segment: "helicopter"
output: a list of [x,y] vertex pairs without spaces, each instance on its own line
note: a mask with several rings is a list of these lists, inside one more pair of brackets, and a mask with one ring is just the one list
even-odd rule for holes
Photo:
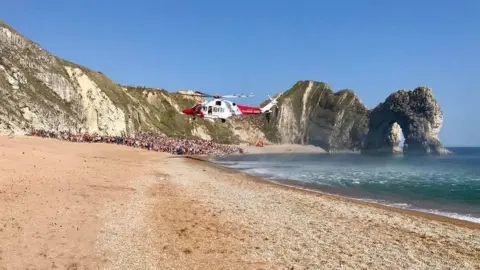
[[231,95],[212,95],[204,93],[198,91],[194,91],[194,94],[183,94],[186,95],[208,98],[208,97],[213,98],[213,100],[195,104],[193,107],[184,109],[182,114],[194,116],[192,118],[198,117],[214,121],[219,120],[224,124],[228,118],[236,116],[253,115],[265,114],[268,122],[270,118],[271,110],[274,106],[277,107],[277,97],[273,98],[269,95],[270,102],[263,107],[249,106],[241,105],[224,98],[244,98],[253,97],[253,94],[247,95],[243,94]]

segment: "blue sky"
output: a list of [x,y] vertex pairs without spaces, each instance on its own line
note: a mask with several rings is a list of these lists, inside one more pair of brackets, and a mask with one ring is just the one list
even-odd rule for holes
[[70,1],[2,0],[0,18],[31,39],[58,56],[102,72],[119,83],[161,87],[174,91],[181,89],[192,89],[219,94],[253,93],[257,96],[246,103],[262,101],[266,95],[286,90],[299,80],[314,80],[326,82],[336,90],[347,88],[354,90],[369,107],[373,107],[397,89],[412,89],[420,85],[431,86],[444,111],[444,125],[440,136],[445,145],[480,145],[479,81],[480,77],[480,1],[465,0],[459,1],[408,0],[402,1],[375,0],[347,1],[290,1],[274,0],[214,1],[210,0],[194,1]]

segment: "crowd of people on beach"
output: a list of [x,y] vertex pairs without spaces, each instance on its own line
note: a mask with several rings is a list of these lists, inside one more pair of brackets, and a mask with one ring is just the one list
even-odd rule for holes
[[70,132],[64,131],[57,132],[41,130],[32,130],[32,132],[28,135],[46,138],[53,138],[73,142],[106,143],[121,145],[144,149],[150,151],[165,152],[176,155],[199,155],[218,156],[236,154],[243,154],[244,152],[242,148],[237,146],[220,144],[205,140],[195,139],[187,139],[173,138],[162,135],[158,135],[145,133],[139,133],[132,137],[124,136],[101,136],[97,134],[90,134],[86,133],[80,134],[74,134]]

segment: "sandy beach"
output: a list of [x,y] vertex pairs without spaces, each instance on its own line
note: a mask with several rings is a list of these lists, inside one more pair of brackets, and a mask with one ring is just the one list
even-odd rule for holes
[[56,140],[28,137],[0,138],[0,269],[288,269],[480,269],[480,225],[406,211],[394,210],[376,205],[279,186],[254,177],[222,168],[207,162],[111,144],[70,143]]

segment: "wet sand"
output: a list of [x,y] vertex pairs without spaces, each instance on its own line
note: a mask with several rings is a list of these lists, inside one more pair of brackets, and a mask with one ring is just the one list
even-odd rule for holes
[[71,143],[39,138],[0,138],[0,269],[24,268],[117,269],[293,269],[413,269],[480,269],[480,229],[460,221],[455,224],[449,221],[372,205],[276,185],[247,175],[222,168],[206,162],[116,145]]

